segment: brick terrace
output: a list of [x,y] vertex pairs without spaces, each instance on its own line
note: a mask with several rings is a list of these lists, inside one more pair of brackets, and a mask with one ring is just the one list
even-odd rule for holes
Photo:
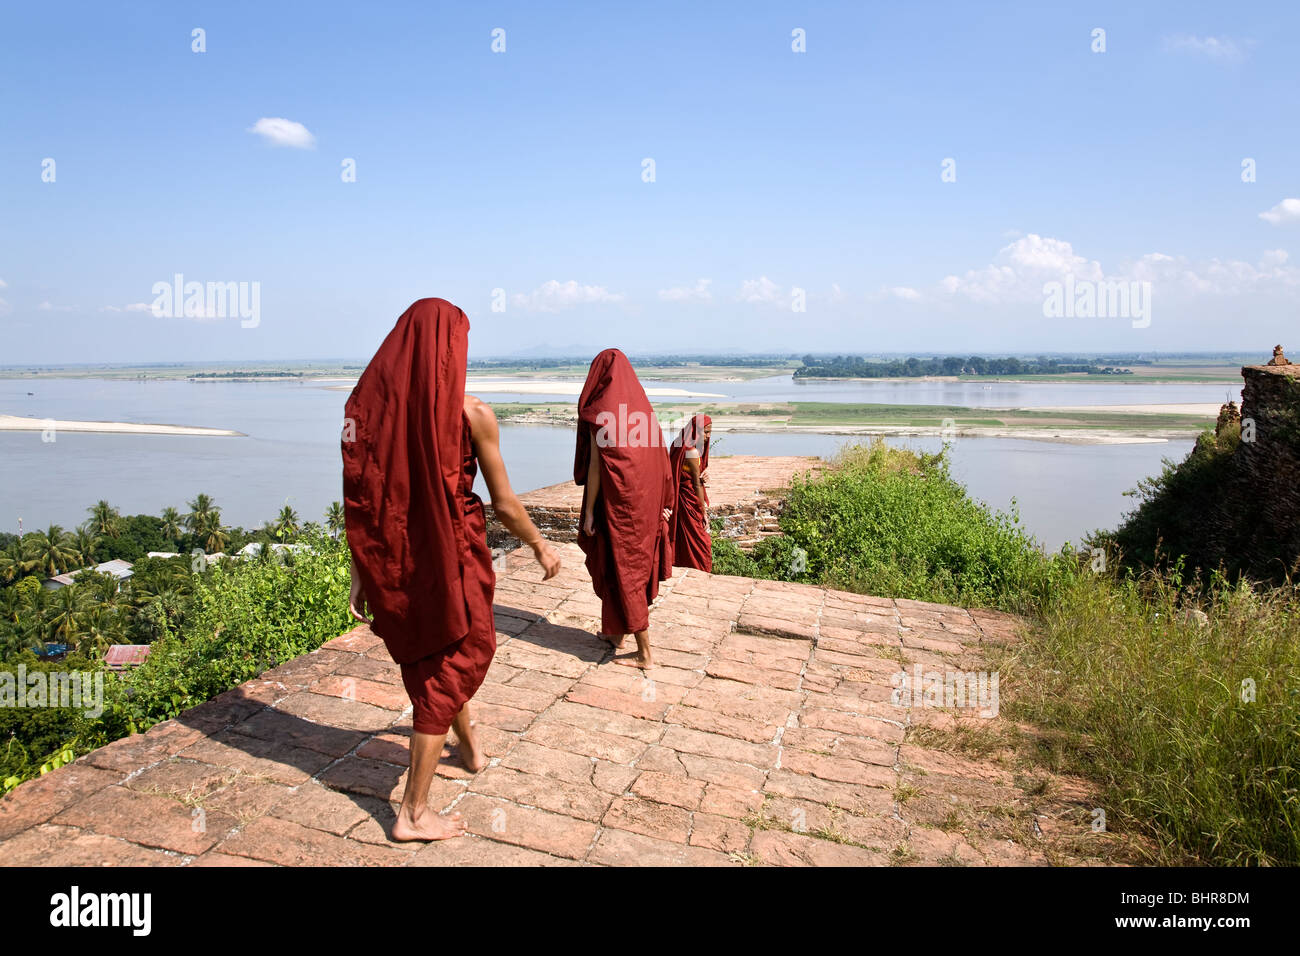
[[1073,840],[1088,830],[1085,796],[1051,805],[1004,766],[936,749],[956,725],[999,721],[892,705],[890,678],[903,662],[941,669],[981,667],[980,646],[1013,639],[1016,621],[1001,614],[828,591],[810,586],[678,572],[651,616],[657,664],[649,678],[610,662],[611,652],[594,635],[599,611],[576,546],[561,545],[565,568],[553,582],[538,583],[539,569],[520,553],[511,554],[498,583],[498,654],[474,707],[491,766],[471,777],[450,747],[430,793],[432,807],[459,809],[472,834],[438,844],[396,844],[385,838],[406,778],[410,710],[396,669],[379,639],[363,626],[138,736],[119,740],[21,787],[0,803],[0,861],[8,865],[441,865],[1034,864],[1050,860],[1054,832]]

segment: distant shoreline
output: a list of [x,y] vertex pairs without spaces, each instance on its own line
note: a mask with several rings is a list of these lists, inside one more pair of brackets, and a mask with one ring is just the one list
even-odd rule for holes
[[233,430],[168,424],[63,420],[43,419],[0,414],[0,431],[70,432],[112,434],[145,434],[202,437],[247,437],[244,433]]

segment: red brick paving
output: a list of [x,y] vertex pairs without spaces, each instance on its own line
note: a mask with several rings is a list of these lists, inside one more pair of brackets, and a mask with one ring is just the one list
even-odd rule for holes
[[817,587],[677,572],[651,615],[658,665],[646,676],[611,663],[608,647],[593,636],[598,614],[577,547],[565,544],[563,573],[545,585],[524,553],[511,553],[498,586],[499,652],[474,708],[491,764],[477,776],[466,773],[450,747],[430,792],[431,806],[460,810],[471,834],[447,844],[394,844],[386,836],[405,783],[410,715],[397,672],[377,638],[362,626],[175,719],[101,749],[17,789],[0,803],[0,862],[7,864],[127,865],[724,865],[1043,864],[1048,856],[1031,831],[1001,822],[1032,811],[1031,800],[1004,768],[924,746],[912,728],[980,724],[981,717],[893,704],[891,678],[901,665],[978,661],[982,644],[1014,640],[1017,622],[1006,615],[826,591]]

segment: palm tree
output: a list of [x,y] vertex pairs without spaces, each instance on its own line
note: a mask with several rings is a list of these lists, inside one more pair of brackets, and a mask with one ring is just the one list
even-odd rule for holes
[[66,643],[75,643],[77,636],[80,632],[82,619],[92,606],[88,594],[75,585],[60,589],[54,594],[50,616],[47,621],[48,632],[51,637]]
[[193,533],[201,535],[205,533],[211,515],[215,508],[213,499],[206,494],[200,493],[196,498],[188,503],[190,511],[184,518],[185,527]]
[[51,525],[44,531],[33,532],[24,538],[25,542],[29,539],[36,570],[48,577],[63,573],[75,565],[80,556],[73,545],[71,537],[59,525]]
[[18,623],[22,604],[21,596],[18,588],[0,588],[0,620],[12,624]]
[[0,554],[0,583],[10,584],[34,570],[36,563],[31,551],[30,543],[24,540],[14,540]]
[[108,646],[125,643],[129,640],[120,614],[108,608],[95,606],[84,615],[83,626],[83,641],[92,643],[102,660]]
[[175,507],[165,507],[161,514],[161,532],[164,537],[174,542],[179,540],[182,533],[183,518]]
[[95,564],[95,550],[102,541],[102,537],[95,527],[94,519],[81,524],[72,535],[72,545],[80,555],[83,564]]
[[331,503],[325,514],[325,521],[332,537],[336,537],[344,530],[345,524],[345,512],[340,502],[336,500]]
[[95,533],[102,536],[116,537],[118,533],[120,520],[120,513],[118,509],[113,507],[105,500],[101,500],[89,509],[91,516],[90,523]]
[[275,533],[282,541],[298,534],[299,529],[298,522],[298,515],[287,503],[281,510],[275,522]]
[[198,526],[196,532],[204,542],[205,551],[211,553],[223,550],[229,538],[229,528],[222,524],[220,509],[210,507],[202,524]]

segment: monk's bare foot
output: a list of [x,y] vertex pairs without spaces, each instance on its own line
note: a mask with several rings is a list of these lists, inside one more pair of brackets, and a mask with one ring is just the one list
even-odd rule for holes
[[464,835],[466,828],[461,815],[458,811],[446,816],[440,815],[427,808],[416,818],[412,819],[408,811],[403,807],[399,812],[391,832],[391,839],[395,841],[435,841],[453,838]]
[[457,748],[461,763],[466,770],[472,774],[476,774],[483,770],[489,763],[489,758],[480,748],[467,746],[462,742]]
[[644,653],[638,652],[637,653],[614,658],[616,664],[648,670],[652,665],[652,661],[648,652]]
[[620,648],[624,642],[625,638],[625,635],[608,635],[603,633],[596,635],[604,641],[612,645],[616,649]]

